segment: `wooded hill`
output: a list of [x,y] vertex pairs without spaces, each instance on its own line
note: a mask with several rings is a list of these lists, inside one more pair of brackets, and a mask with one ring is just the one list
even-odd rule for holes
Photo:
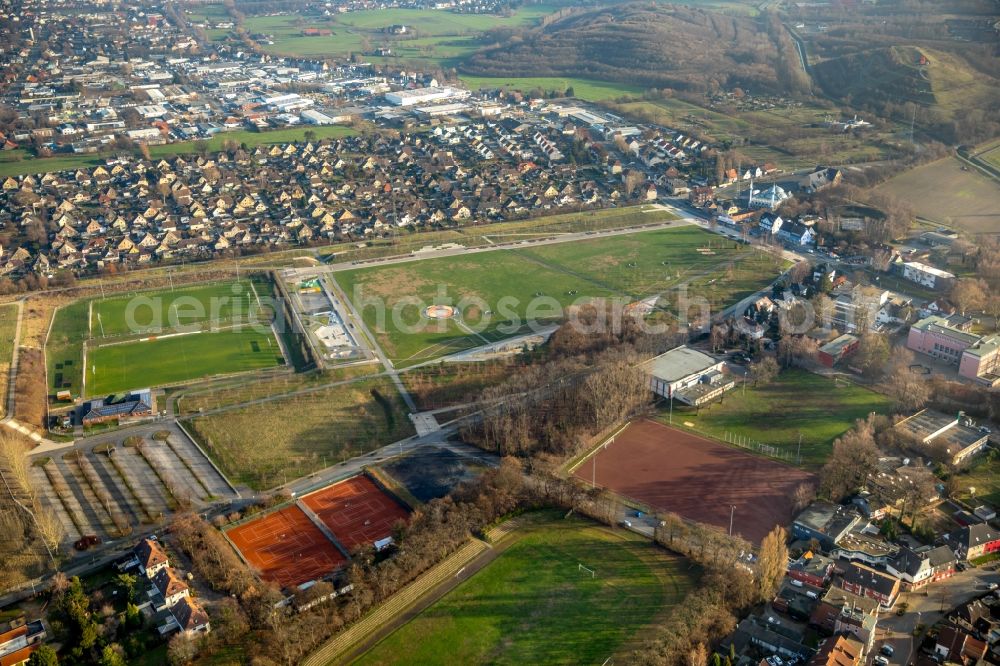
[[485,76],[569,76],[629,83],[643,86],[700,92],[737,87],[778,91],[797,91],[807,85],[798,64],[792,41],[776,17],[749,18],[723,15],[691,7],[641,3],[628,3],[615,6],[569,12],[538,27],[517,31],[492,31],[488,40],[492,45],[474,54],[460,67],[463,73]]

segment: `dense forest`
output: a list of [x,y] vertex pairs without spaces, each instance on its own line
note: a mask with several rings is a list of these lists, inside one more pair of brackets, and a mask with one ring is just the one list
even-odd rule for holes
[[798,66],[793,42],[776,18],[766,17],[755,19],[720,14],[689,7],[642,3],[630,3],[610,7],[570,12],[530,30],[493,30],[486,39],[493,44],[475,54],[460,67],[464,73],[487,76],[574,76],[695,92],[704,92],[735,87],[793,92],[807,85]]

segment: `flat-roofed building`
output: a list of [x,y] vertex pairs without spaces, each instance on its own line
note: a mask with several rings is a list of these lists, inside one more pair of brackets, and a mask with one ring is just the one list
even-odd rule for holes
[[676,399],[693,406],[703,404],[719,396],[735,385],[734,381],[722,371],[725,362],[708,354],[686,346],[680,346],[656,357],[645,363],[645,368],[650,378],[650,387],[657,395],[670,399]]
[[985,449],[989,440],[989,432],[974,425],[972,421],[960,414],[953,416],[932,410],[925,409],[903,420],[895,426],[897,430],[929,447],[941,447],[953,465],[959,464]]
[[958,365],[965,350],[980,342],[981,336],[951,327],[943,317],[932,315],[917,322],[911,326],[907,340],[907,347],[911,350],[925,354],[934,358]]
[[820,347],[818,351],[817,357],[820,362],[827,367],[832,367],[838,362],[844,358],[854,353],[859,348],[859,338],[853,335],[847,334],[843,334]]
[[911,261],[903,263],[903,277],[920,285],[930,289],[945,289],[949,287],[954,283],[955,275],[951,273],[920,262]]

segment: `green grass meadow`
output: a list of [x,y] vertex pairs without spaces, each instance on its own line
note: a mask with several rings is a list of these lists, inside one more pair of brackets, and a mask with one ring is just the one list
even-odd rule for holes
[[[484,45],[479,36],[493,28],[531,26],[558,8],[554,5],[538,4],[521,7],[510,17],[476,14],[462,14],[445,10],[396,8],[347,12],[333,17],[312,17],[288,15],[249,17],[244,23],[249,32],[269,34],[275,43],[264,47],[277,55],[343,57],[378,47],[389,47],[394,52],[392,56],[367,58],[375,62],[423,61],[452,65]],[[330,36],[302,36],[302,30],[306,28],[331,29]],[[403,36],[392,35],[384,30],[392,25],[405,25],[409,32]]]
[[[354,663],[367,666],[401,664],[600,664],[620,650],[635,634],[680,601],[695,582],[686,561],[670,555],[638,537],[618,533],[579,519],[554,520],[532,529],[486,567],[374,647]],[[596,572],[594,576],[579,568],[580,563]]]
[[0,305],[0,366],[7,366],[11,361],[13,353],[13,344],[15,336],[17,320],[17,305],[13,303],[9,304]]
[[[772,383],[756,387],[748,384],[744,392],[741,385],[726,395],[723,402],[679,413],[675,404],[673,425],[691,423],[694,430],[725,442],[727,432],[789,451],[794,458],[802,435],[801,461],[802,467],[819,467],[825,462],[832,450],[832,442],[855,424],[856,420],[865,418],[873,411],[881,414],[890,413],[892,401],[885,396],[844,380],[835,380],[803,370],[789,369],[781,373]],[[666,420],[666,413],[660,419]]]
[[[689,280],[703,280],[710,296],[723,300],[747,289],[760,288],[777,276],[777,266],[766,272],[757,266],[746,274],[732,269],[733,280],[725,276],[730,267],[754,256],[754,250],[692,226],[679,227],[533,247],[527,245],[512,249],[335,272],[335,280],[356,305],[385,353],[402,367],[521,333],[526,322],[553,323],[561,319],[566,308],[592,299],[617,297],[629,302],[663,292]],[[463,306],[461,320],[436,320],[419,327],[422,307],[433,303]],[[385,307],[364,306],[374,300]],[[731,294],[721,287],[732,284]]]
[[644,89],[640,86],[578,78],[542,77],[487,77],[467,75],[461,75],[460,79],[472,90],[500,88],[520,91],[526,93],[537,88],[545,92],[553,91],[561,93],[572,87],[574,97],[591,102],[599,102],[630,95],[641,95]]
[[282,354],[272,334],[249,327],[124,343],[89,349],[87,360],[87,395],[101,396],[133,389],[183,382],[218,374],[225,374],[272,367],[283,364]]

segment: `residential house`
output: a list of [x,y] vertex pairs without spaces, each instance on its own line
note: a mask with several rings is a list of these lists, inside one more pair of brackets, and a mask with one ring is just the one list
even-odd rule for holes
[[902,263],[902,274],[905,279],[912,281],[926,288],[934,290],[945,291],[953,285],[955,280],[955,275],[947,271],[942,270],[921,262],[912,261]]
[[824,588],[829,582],[835,567],[834,561],[824,556],[807,551],[800,557],[789,565],[787,574],[790,578],[815,587]]
[[41,620],[24,623],[22,618],[21,624],[0,632],[0,666],[19,666],[26,663],[34,652],[41,646],[47,636],[47,632]]
[[1000,533],[987,523],[975,523],[961,528],[945,536],[943,541],[953,549],[958,559],[965,561],[974,560],[985,555],[1000,551]]
[[863,564],[852,562],[846,566],[841,585],[847,591],[876,600],[884,610],[890,610],[894,605],[898,597],[901,587],[901,583],[899,579],[892,575]]
[[954,626],[945,626],[940,629],[934,645],[934,653],[945,663],[964,663],[968,660],[975,664],[981,661],[986,654],[988,646],[985,642],[972,636],[964,630]]
[[171,608],[171,612],[175,619],[181,631],[187,633],[208,633],[211,629],[209,616],[197,601],[189,597],[184,597],[175,605]]
[[950,547],[943,545],[935,548],[917,551],[904,546],[888,563],[886,568],[889,573],[897,577],[902,581],[904,590],[909,591],[920,589],[930,583],[945,579],[955,574],[956,556]]
[[184,598],[190,596],[190,592],[186,583],[175,575],[174,571],[170,567],[166,567],[159,570],[153,578],[153,582],[163,598],[165,602],[166,606],[170,607],[177,603]]
[[797,246],[804,246],[814,244],[816,236],[814,228],[796,220],[791,220],[783,224],[777,236],[781,242]]
[[160,571],[169,567],[169,559],[158,541],[153,539],[143,539],[133,550],[134,554],[139,562],[140,571],[144,574],[152,581]]
[[864,662],[865,647],[858,641],[844,636],[839,635],[827,638],[821,646],[818,652],[809,663],[809,666],[861,666]]

